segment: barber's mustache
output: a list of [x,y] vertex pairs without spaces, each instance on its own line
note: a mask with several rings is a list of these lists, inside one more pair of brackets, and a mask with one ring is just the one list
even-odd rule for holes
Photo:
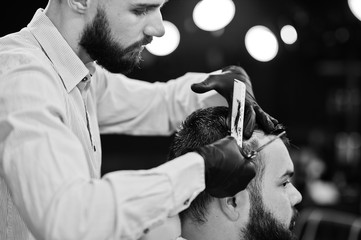
[[124,50],[126,51],[124,52],[129,53],[135,50],[136,49],[138,49],[145,45],[146,45],[152,42],[153,38],[152,36],[145,36],[144,38],[139,41],[136,42],[131,45]]
[[152,42],[153,38],[154,37],[149,36],[145,36],[143,39],[133,44],[135,48],[139,48],[140,47],[148,44]]
[[146,45],[152,42],[153,41],[153,37],[151,36],[145,36],[141,41],[141,45]]

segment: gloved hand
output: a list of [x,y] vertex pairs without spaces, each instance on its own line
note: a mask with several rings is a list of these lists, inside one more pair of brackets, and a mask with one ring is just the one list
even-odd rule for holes
[[262,110],[260,106],[256,102],[253,91],[252,84],[249,77],[243,68],[234,65],[223,68],[221,74],[212,74],[206,79],[202,82],[194,84],[191,87],[192,90],[197,93],[204,93],[213,90],[217,91],[220,94],[227,100],[230,110],[229,109],[228,123],[230,127],[231,114],[233,93],[234,79],[237,79],[246,84],[246,88],[245,114],[243,135],[245,139],[249,139],[252,135],[254,129],[257,122],[260,127],[267,133],[272,132],[278,123],[278,121]]
[[245,189],[250,181],[252,180],[255,175],[255,165],[250,161],[245,159],[242,155],[236,141],[232,136],[228,136],[213,143],[196,149],[196,150],[203,158],[205,162],[205,181],[206,187],[205,191],[214,197],[221,198],[233,196],[237,193]]

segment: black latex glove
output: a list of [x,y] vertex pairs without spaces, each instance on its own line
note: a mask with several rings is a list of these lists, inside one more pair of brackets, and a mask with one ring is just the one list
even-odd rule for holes
[[245,189],[250,181],[252,180],[255,175],[255,165],[250,161],[245,159],[242,155],[236,141],[232,136],[228,136],[212,144],[201,147],[195,150],[204,158],[205,164],[205,179],[206,187],[205,191],[209,193],[211,196],[219,198],[230,197]]
[[228,123],[230,127],[233,93],[234,79],[237,79],[245,83],[246,87],[246,91],[245,114],[243,135],[245,139],[249,139],[252,136],[256,123],[267,133],[269,133],[273,131],[278,123],[278,121],[262,110],[260,106],[256,102],[253,91],[252,84],[249,77],[243,68],[234,65],[223,68],[221,74],[211,75],[206,79],[202,82],[194,84],[191,87],[192,90],[197,93],[204,93],[213,90],[217,91],[220,94],[227,100],[229,106],[229,110]]

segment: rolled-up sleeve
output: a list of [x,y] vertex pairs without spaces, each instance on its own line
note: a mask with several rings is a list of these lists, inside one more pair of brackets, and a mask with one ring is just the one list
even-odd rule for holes
[[97,71],[97,110],[100,129],[101,133],[123,133],[137,135],[168,135],[174,132],[183,120],[196,109],[206,107],[218,105],[227,105],[227,101],[213,90],[203,94],[196,94],[190,89],[191,84],[205,80],[209,74],[203,73],[188,73],[176,79],[165,82],[158,82],[152,83],[128,78],[122,75],[116,75],[101,71]]

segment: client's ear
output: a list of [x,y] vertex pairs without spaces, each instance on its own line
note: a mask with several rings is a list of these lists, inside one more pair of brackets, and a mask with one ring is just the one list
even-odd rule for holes
[[227,197],[225,198],[219,199],[220,208],[226,217],[232,221],[236,221],[240,218],[244,218],[248,216],[249,212],[249,195],[247,190],[244,190],[231,197]]

